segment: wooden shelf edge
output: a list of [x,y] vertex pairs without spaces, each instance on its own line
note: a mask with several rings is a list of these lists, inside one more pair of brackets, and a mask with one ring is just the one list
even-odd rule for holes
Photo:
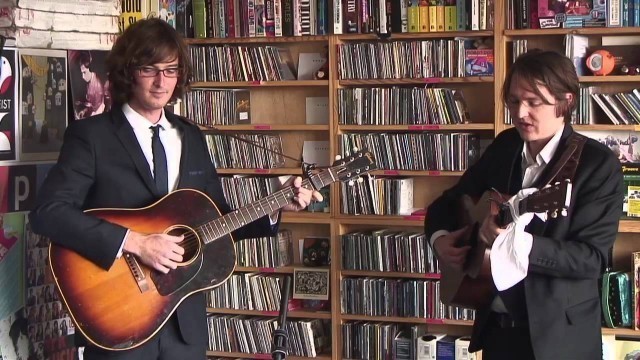
[[618,231],[622,233],[640,233],[640,219],[636,220],[630,219],[621,219],[619,223],[619,229]]
[[[250,315],[259,316],[273,317],[279,315],[279,311],[269,311],[247,310],[230,309],[220,308],[213,308],[207,307],[207,313],[218,314]],[[325,319],[331,319],[331,313],[328,311],[320,311],[298,310],[290,310],[287,312],[287,316],[293,318],[302,318]]]
[[582,83],[594,83],[594,82],[598,83],[603,82],[603,83],[622,82],[633,82],[635,83],[640,82],[640,76],[636,75],[608,75],[606,76],[580,76],[578,80]]
[[379,277],[388,278],[386,277],[395,278],[404,278],[427,279],[431,279],[436,280],[441,278],[441,274],[437,273],[414,273],[400,272],[378,271],[352,270],[341,270],[340,274],[344,276],[358,276]]
[[424,216],[417,215],[415,216],[383,216],[361,215],[346,215],[342,214],[334,218],[341,224],[346,225],[355,225],[394,226],[420,227],[424,226]]
[[238,82],[194,82],[189,86],[192,88],[256,88],[263,87],[267,88],[272,87],[325,87],[329,85],[329,80],[284,80],[282,81],[260,81]]
[[210,126],[202,125],[198,125],[203,132],[212,131],[216,132],[221,131],[237,132],[238,131],[289,131],[287,132],[296,131],[329,131],[329,125],[317,125],[295,124],[288,125],[278,124],[245,124],[241,125],[216,125]]
[[302,174],[301,168],[280,168],[258,169],[235,169],[221,168],[217,168],[216,170],[218,174],[242,174],[265,175],[298,175]]
[[631,337],[640,337],[640,331],[627,328],[602,328],[602,334],[605,335],[628,336]]
[[281,223],[299,223],[306,224],[310,223],[325,224],[331,224],[333,220],[330,213],[309,212],[302,211],[298,212],[282,212],[282,216]]
[[494,124],[484,123],[469,123],[465,124],[455,124],[439,125],[435,124],[417,125],[338,125],[338,129],[344,131],[432,131],[449,130],[453,131],[476,130],[494,130],[495,128]]
[[[269,354],[255,354],[235,352],[224,352],[207,350],[206,355],[209,356],[227,357],[236,358],[262,359],[271,360],[273,355]],[[309,359],[322,360],[331,360],[331,356],[325,355],[321,355],[314,357],[300,357],[291,355],[287,355],[287,359],[292,360],[305,360]]]
[[329,40],[329,35],[315,35],[311,36],[278,37],[248,37],[226,38],[184,38],[185,42],[190,45],[213,45],[218,44],[222,45],[234,43],[235,44],[245,44],[243,43],[252,44],[287,43],[312,42],[325,42]]
[[568,28],[546,29],[532,29],[504,30],[503,34],[506,36],[540,36],[573,34],[590,35],[611,35],[634,34],[638,33],[638,27],[610,28],[605,28],[601,27],[599,28]]
[[[491,29],[487,31],[460,31],[438,32],[423,32],[401,33],[391,33],[388,40],[403,40],[418,39],[441,38],[466,37],[490,37],[494,35],[494,33]],[[337,34],[336,37],[340,40],[346,41],[347,40],[380,40],[380,37],[376,34]]]
[[469,326],[473,326],[473,321],[467,320],[434,319],[409,317],[395,317],[375,316],[359,315],[339,314],[341,320],[356,321],[372,321],[385,322],[404,323],[417,324],[440,325]]
[[491,83],[494,81],[494,77],[490,76],[476,76],[472,77],[453,77],[449,78],[445,77],[421,78],[387,79],[362,79],[358,80],[352,79],[347,79],[339,80],[339,86],[354,86],[361,85],[365,86],[380,85],[400,85],[427,84],[450,83]]

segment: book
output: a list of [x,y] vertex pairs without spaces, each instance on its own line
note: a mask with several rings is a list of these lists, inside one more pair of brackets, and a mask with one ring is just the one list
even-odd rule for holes
[[306,97],[305,100],[306,104],[305,111],[305,123],[311,125],[327,125],[329,122],[329,97]]
[[149,12],[149,0],[122,0],[121,2],[122,12],[119,18],[119,28],[121,32],[125,30],[132,24],[139,20],[146,18]]
[[630,164],[622,166],[623,172],[624,191],[623,212],[623,216],[634,218],[640,217],[640,164]]

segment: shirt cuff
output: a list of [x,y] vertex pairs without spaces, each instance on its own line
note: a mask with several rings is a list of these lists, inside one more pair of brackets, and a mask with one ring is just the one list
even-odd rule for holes
[[450,232],[446,230],[439,230],[435,232],[434,232],[429,241],[432,248],[436,239],[442,236],[444,236],[450,234]]
[[269,215],[270,223],[272,226],[278,223],[280,212],[281,211],[276,211],[278,212],[272,213]]
[[116,259],[118,259],[122,257],[125,241],[130,231],[128,228],[127,230],[121,244],[117,254],[116,257]]

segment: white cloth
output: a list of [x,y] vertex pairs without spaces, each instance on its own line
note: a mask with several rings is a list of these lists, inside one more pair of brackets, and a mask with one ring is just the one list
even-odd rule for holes
[[546,221],[546,213],[529,213],[519,214],[518,207],[520,201],[539,190],[535,188],[528,188],[521,190],[509,200],[509,206],[513,220],[502,233],[498,235],[494,242],[490,253],[492,277],[497,289],[501,291],[508,289],[524,279],[527,275],[529,263],[529,256],[533,242],[533,236],[523,230],[533,220],[534,215],[538,216],[541,220]]

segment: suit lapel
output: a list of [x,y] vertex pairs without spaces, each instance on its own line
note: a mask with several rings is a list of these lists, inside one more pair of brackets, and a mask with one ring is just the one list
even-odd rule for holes
[[144,182],[151,192],[157,196],[159,196],[150,168],[132,128],[120,108],[116,107],[112,111],[112,117],[114,124],[116,127],[116,134],[123,146],[129,154],[137,170]]

